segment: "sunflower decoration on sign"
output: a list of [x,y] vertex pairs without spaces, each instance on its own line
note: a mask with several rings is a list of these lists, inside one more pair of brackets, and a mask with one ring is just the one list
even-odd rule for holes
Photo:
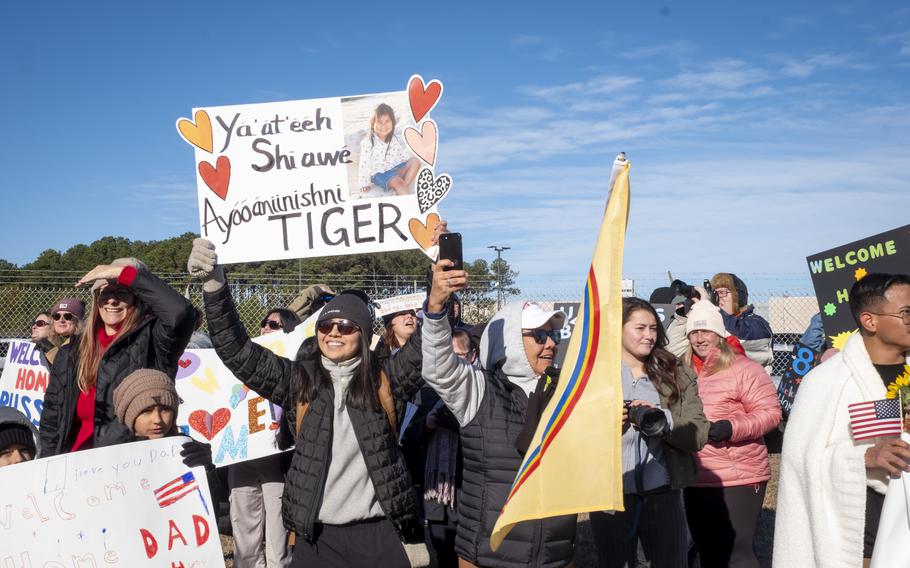
[[901,402],[901,408],[903,420],[903,431],[910,432],[910,402],[910,365],[905,365],[904,372],[888,385],[887,389],[886,398],[891,399],[899,398]]

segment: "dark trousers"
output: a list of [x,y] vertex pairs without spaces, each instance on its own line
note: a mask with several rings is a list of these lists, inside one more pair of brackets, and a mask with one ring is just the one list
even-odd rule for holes
[[428,550],[430,551],[432,566],[439,568],[456,568],[458,564],[458,558],[455,552],[455,544],[456,528],[445,523],[441,523],[429,522],[426,528]]
[[391,522],[385,518],[342,525],[318,525],[315,532],[316,542],[308,543],[301,535],[297,535],[291,566],[293,568],[310,568],[314,567],[339,568],[375,568],[380,567],[409,568],[410,564],[399,536]]
[[685,509],[691,535],[698,549],[702,568],[759,568],[759,563],[752,547],[766,489],[766,483],[719,488],[685,488],[684,493]]
[[627,493],[624,498],[625,511],[612,513],[593,512],[589,515],[600,568],[635,568],[640,567],[663,568],[685,568],[687,564],[687,552],[688,540],[685,515],[683,509],[681,492],[669,490],[641,497]]

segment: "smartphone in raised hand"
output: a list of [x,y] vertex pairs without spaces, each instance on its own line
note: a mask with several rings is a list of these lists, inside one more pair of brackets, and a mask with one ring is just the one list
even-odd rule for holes
[[444,233],[439,236],[438,244],[439,246],[439,259],[446,259],[453,262],[455,266],[447,267],[444,270],[463,270],[462,237],[460,233]]

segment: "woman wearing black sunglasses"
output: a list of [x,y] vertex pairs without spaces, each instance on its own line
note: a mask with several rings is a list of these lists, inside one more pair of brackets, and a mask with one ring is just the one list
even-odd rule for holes
[[[239,566],[256,566],[283,567],[288,565],[290,557],[287,547],[287,532],[283,525],[281,511],[281,500],[284,489],[283,454],[275,454],[261,458],[231,465],[228,469],[228,480],[231,524],[234,537],[234,563]],[[284,308],[274,308],[267,313],[260,324],[260,335],[293,332],[300,320],[296,313]],[[286,428],[286,421],[282,421],[276,441],[280,450],[294,445]]]
[[420,383],[419,353],[409,342],[383,370],[368,349],[372,335],[372,318],[365,300],[353,293],[341,293],[324,307],[316,326],[316,336],[303,341],[294,361],[279,356],[251,341],[241,323],[211,241],[196,239],[187,265],[190,274],[203,280],[205,309],[213,344],[221,360],[247,386],[285,409],[297,428],[295,453],[288,472],[283,500],[283,522],[297,534],[292,566],[410,566],[401,540],[421,532],[417,523],[418,499],[397,442],[398,417],[403,415],[405,403],[416,393]]
[[518,523],[495,552],[490,547],[490,535],[512,485],[545,404],[555,391],[557,376],[552,370],[566,315],[563,311],[547,311],[534,302],[519,302],[507,305],[497,313],[487,325],[480,343],[480,360],[484,369],[475,368],[455,355],[446,306],[452,294],[467,287],[467,272],[451,269],[452,261],[442,259],[434,266],[431,292],[426,305],[422,330],[423,378],[436,391],[459,423],[463,458],[462,486],[458,496],[458,524],[455,546],[460,559],[473,566],[514,566],[553,567],[569,565],[574,556],[576,514]]
[[288,333],[292,332],[300,322],[300,318],[291,310],[284,308],[274,308],[267,313],[260,324],[260,335],[281,331]]
[[179,356],[183,353],[194,327],[195,312],[188,300],[153,274],[138,259],[124,258],[107,265],[99,265],[80,279],[76,286],[92,284],[92,303],[86,314],[85,331],[60,348],[52,368],[39,428],[43,456],[132,441],[132,435],[127,427],[116,419],[112,393],[126,375],[140,368],[157,369],[174,378]]

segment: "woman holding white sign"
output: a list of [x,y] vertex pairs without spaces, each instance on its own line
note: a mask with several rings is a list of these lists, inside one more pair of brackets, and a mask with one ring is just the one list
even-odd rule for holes
[[88,313],[84,332],[60,348],[52,368],[39,427],[42,454],[47,456],[131,441],[132,436],[126,426],[116,419],[112,393],[126,375],[137,369],[150,368],[162,371],[172,378],[176,375],[177,363],[194,329],[195,313],[189,301],[153,274],[136,258],[124,258],[107,265],[99,265],[80,279],[76,286],[92,283],[92,304]]
[[418,499],[397,442],[397,417],[402,415],[405,403],[416,393],[420,383],[420,367],[411,352],[417,349],[409,343],[384,370],[370,353],[369,344],[372,333],[372,319],[366,303],[355,294],[342,293],[323,308],[316,325],[316,337],[305,339],[293,361],[277,355],[251,341],[241,322],[211,241],[196,238],[188,263],[189,274],[203,279],[205,308],[209,329],[217,354],[238,379],[264,397],[286,409],[297,428],[295,452],[287,477],[283,501],[283,520],[297,535],[292,566],[410,566],[402,539],[418,533]]

